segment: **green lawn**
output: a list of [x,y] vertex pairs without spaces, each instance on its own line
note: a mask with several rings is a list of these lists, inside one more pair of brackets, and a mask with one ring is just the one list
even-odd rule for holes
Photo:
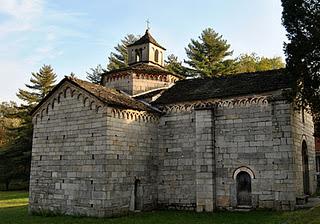
[[68,216],[52,217],[30,216],[27,212],[27,198],[28,194],[24,192],[0,192],[0,224],[82,224],[111,224],[115,223],[120,224],[150,224],[164,223],[171,224],[187,224],[191,223],[204,224],[243,224],[297,224],[320,224],[320,207],[309,210],[303,210],[292,212],[279,212],[263,211],[245,212],[241,213],[237,212],[226,212],[204,213],[187,212],[165,211],[159,211],[133,214],[125,217],[115,218],[106,218],[102,219],[94,218],[72,217]]
[[21,206],[26,206],[28,203],[28,193],[26,192],[17,191],[11,192],[6,192],[0,191],[0,211],[2,211],[2,208],[16,207]]

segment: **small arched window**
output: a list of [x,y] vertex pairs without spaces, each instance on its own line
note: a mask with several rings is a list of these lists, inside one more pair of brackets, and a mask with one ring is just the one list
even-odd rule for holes
[[136,62],[138,62],[142,60],[142,48],[138,49],[135,50],[136,56]]
[[155,54],[155,58],[154,56],[155,59],[155,62],[158,62],[159,60],[159,52],[156,48]]

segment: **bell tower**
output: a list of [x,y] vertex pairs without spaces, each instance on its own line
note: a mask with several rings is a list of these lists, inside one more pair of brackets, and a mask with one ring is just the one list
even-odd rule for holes
[[104,86],[117,89],[123,91],[132,96],[136,96],[148,92],[157,91],[167,88],[183,77],[169,71],[164,68],[164,53],[166,49],[159,44],[151,35],[148,28],[144,35],[139,39],[133,43],[127,46],[128,54],[128,62],[129,66],[127,67],[114,70],[104,73],[101,84]]
[[143,64],[154,65],[162,67],[164,66],[164,53],[166,49],[159,44],[157,42],[151,35],[149,31],[149,29],[147,29],[144,35],[138,40],[131,44],[127,46],[128,52],[128,64],[131,65],[143,63]]

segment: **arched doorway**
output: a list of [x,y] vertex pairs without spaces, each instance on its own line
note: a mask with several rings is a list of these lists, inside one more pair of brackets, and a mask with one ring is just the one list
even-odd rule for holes
[[303,178],[303,190],[305,195],[309,195],[310,194],[309,187],[309,170],[308,157],[308,153],[306,141],[303,141],[302,144],[302,160]]
[[134,189],[134,210],[141,210],[142,208],[142,202],[141,197],[142,199],[141,185],[140,180],[136,179],[138,180],[135,180]]
[[240,206],[251,206],[252,204],[251,185],[251,179],[250,175],[246,172],[244,171],[242,171],[238,173],[236,177],[237,187],[237,205]]

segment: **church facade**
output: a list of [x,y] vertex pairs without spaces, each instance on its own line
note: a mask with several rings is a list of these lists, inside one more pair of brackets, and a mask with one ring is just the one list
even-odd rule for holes
[[252,208],[268,208],[282,210],[293,210],[302,196],[313,194],[316,189],[315,155],[312,117],[307,113],[295,110],[293,105],[286,101],[283,92],[289,88],[290,78],[281,70],[244,74],[227,77],[204,79],[185,79],[164,69],[164,48],[146,31],[145,35],[128,47],[129,67],[105,73],[100,85],[69,77],[64,78],[40,104],[33,111],[34,130],[30,186],[30,200],[29,211],[34,212],[49,211],[72,215],[111,216],[138,210],[150,210],[159,208],[204,211],[212,211],[216,209]]

